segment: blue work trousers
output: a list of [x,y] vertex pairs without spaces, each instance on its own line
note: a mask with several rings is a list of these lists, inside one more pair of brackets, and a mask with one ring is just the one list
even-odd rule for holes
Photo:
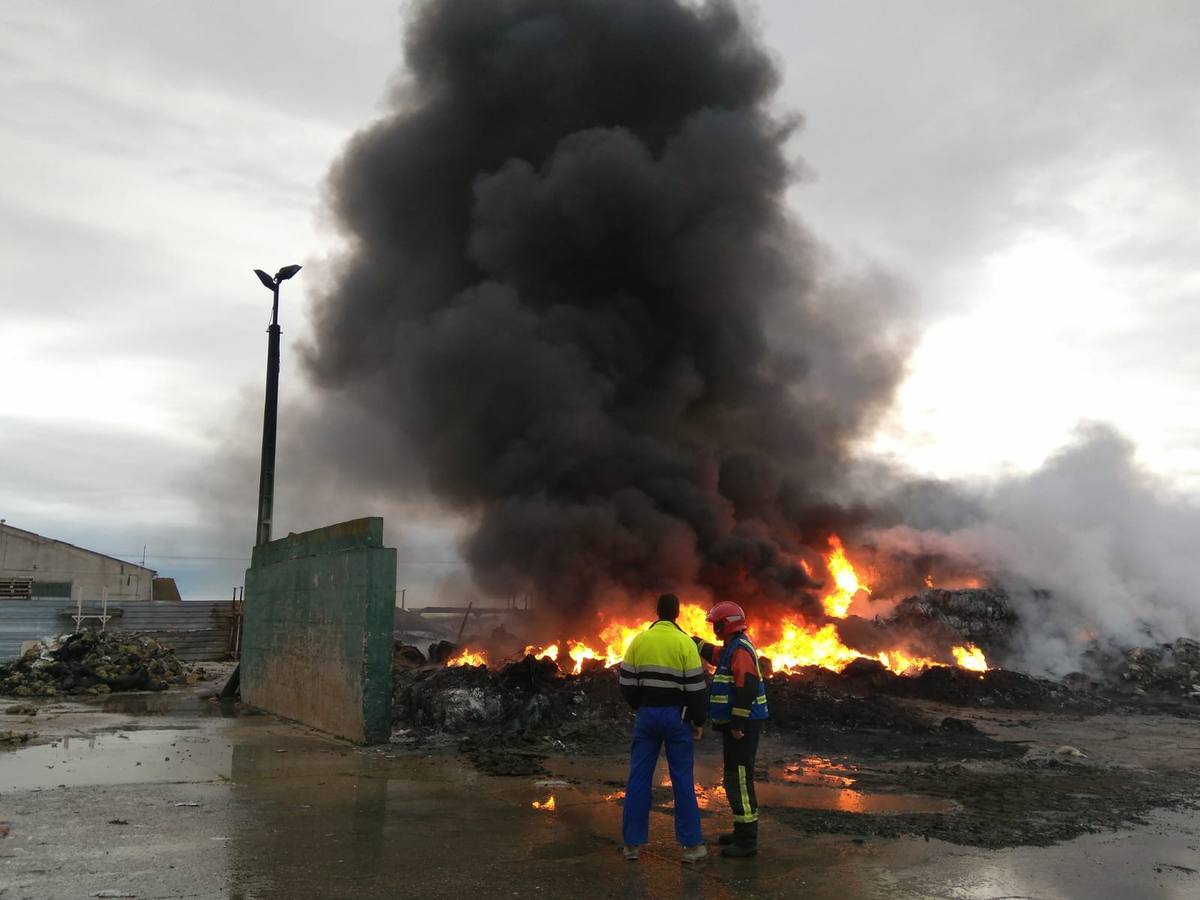
[[665,744],[668,767],[674,795],[675,836],[682,846],[693,846],[703,843],[700,816],[694,790],[693,769],[694,754],[691,727],[682,720],[680,707],[641,707],[636,714],[631,748],[630,769],[623,808],[622,827],[624,844],[630,847],[647,844],[653,778],[661,746]]

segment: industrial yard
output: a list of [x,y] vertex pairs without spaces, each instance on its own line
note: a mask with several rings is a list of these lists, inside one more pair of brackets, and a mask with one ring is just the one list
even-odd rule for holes
[[[37,716],[0,716],[4,727],[31,730],[35,735],[24,749],[0,752],[0,869],[4,898],[85,897],[185,898],[393,897],[399,884],[418,896],[736,897],[960,897],[1187,898],[1200,888],[1195,862],[1200,839],[1194,766],[1200,721],[1170,717],[981,711],[920,704],[914,710],[932,719],[954,713],[1011,749],[997,756],[880,758],[880,734],[863,741],[863,752],[814,752],[801,736],[772,735],[763,750],[763,854],[754,864],[711,864],[694,870],[679,865],[670,835],[669,790],[656,797],[650,852],[634,867],[618,854],[620,799],[625,764],[620,747],[546,756],[538,775],[484,775],[452,742],[416,743],[403,733],[384,746],[355,747],[302,726],[232,705],[210,702],[211,684],[37,704]],[[698,751],[697,780],[703,791],[719,782],[719,747],[709,739]],[[706,833],[727,828],[728,810],[716,796],[702,814]]]

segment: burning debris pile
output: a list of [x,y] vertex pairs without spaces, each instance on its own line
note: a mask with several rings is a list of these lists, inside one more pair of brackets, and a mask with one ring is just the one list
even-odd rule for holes
[[80,632],[42,641],[14,662],[0,665],[0,694],[23,697],[68,694],[103,694],[116,691],[148,690],[155,691],[164,690],[172,683],[192,683],[200,677],[178,660],[172,650],[150,637],[85,630]]
[[1006,592],[998,588],[973,588],[952,590],[929,588],[899,603],[890,617],[891,623],[898,627],[940,632],[944,640],[967,641],[992,653],[1001,653],[1007,648],[1019,619]]
[[[582,674],[564,673],[553,660],[529,656],[491,671],[486,666],[398,667],[394,674],[394,722],[400,739],[423,744],[432,738],[453,738],[480,769],[495,774],[526,774],[539,771],[542,756],[566,752],[611,752],[626,745],[633,718],[619,691],[616,672],[598,663],[585,666]],[[884,758],[916,753],[924,757],[1004,757],[1020,750],[989,739],[959,719],[929,716],[897,701],[902,696],[922,696],[922,678],[895,675],[874,660],[859,660],[840,674],[818,667],[800,674],[775,674],[768,681],[773,733],[802,735],[808,747],[835,752],[852,750]],[[975,689],[974,705],[1020,706],[1024,700],[1030,708],[1056,708],[1056,692],[1050,684],[1013,673],[962,674],[960,696]],[[944,680],[932,683],[930,693],[952,696]],[[999,684],[1018,681],[1024,689],[1015,692]]]

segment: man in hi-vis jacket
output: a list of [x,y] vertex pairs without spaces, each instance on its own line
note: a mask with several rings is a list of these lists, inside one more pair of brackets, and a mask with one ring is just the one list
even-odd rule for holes
[[706,685],[703,667],[696,645],[675,623],[679,613],[679,599],[673,594],[663,594],[657,601],[658,620],[633,639],[620,666],[619,682],[622,693],[636,713],[631,750],[630,767],[622,818],[624,858],[636,861],[642,846],[647,843],[652,780],[660,749],[665,746],[674,799],[675,830],[684,863],[693,863],[708,856],[702,838],[699,809],[695,795],[693,771],[693,741],[699,739],[705,719]]

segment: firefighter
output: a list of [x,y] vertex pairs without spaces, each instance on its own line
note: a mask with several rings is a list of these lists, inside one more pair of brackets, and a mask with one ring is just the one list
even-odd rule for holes
[[675,623],[679,613],[679,599],[673,594],[663,594],[657,601],[658,620],[633,639],[621,663],[619,677],[620,690],[636,714],[631,749],[629,774],[622,817],[623,852],[626,859],[637,860],[641,846],[647,844],[652,781],[661,747],[665,746],[674,799],[675,834],[682,847],[682,862],[693,863],[706,857],[693,778],[694,741],[700,739],[706,715],[706,681],[696,645]]
[[712,607],[706,617],[722,645],[718,647],[697,637],[693,638],[703,659],[715,667],[709,698],[708,714],[715,730],[722,732],[725,791],[733,812],[734,831],[719,838],[724,857],[751,857],[757,854],[758,808],[755,794],[754,769],[760,733],[768,715],[767,700],[757,652],[746,634],[747,621],[743,610],[737,603],[722,601]]

